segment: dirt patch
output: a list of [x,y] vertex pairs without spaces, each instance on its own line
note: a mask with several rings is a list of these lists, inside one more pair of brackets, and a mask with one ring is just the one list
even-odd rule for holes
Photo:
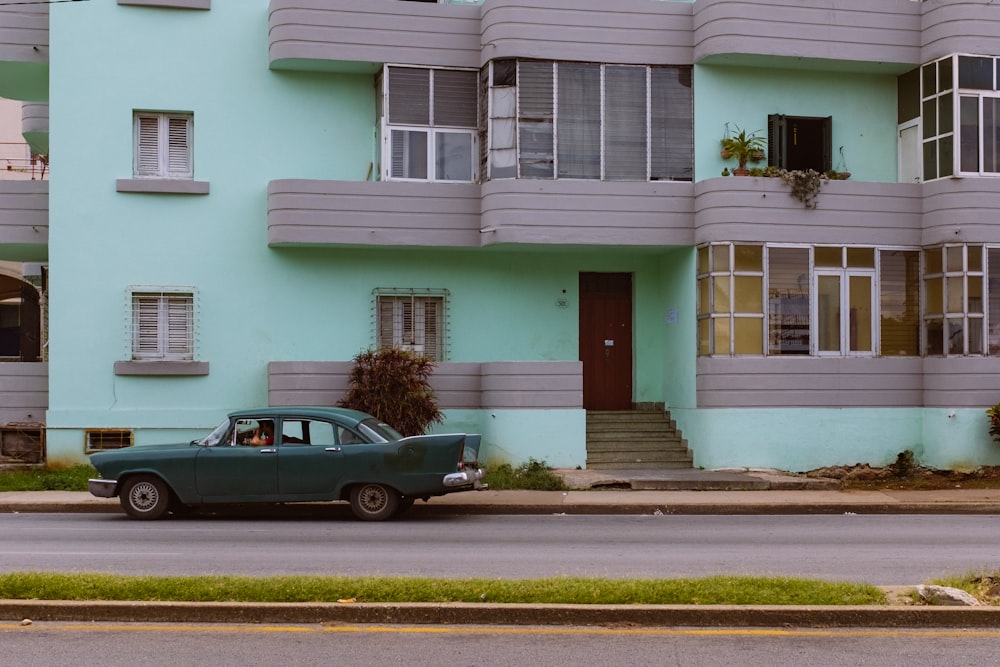
[[882,467],[873,467],[867,464],[857,464],[850,466],[837,466],[821,468],[804,473],[808,477],[830,478],[839,480],[844,489],[895,489],[926,490],[960,488],[977,489],[989,489],[1000,488],[1000,466],[986,466],[970,471],[943,470],[916,465],[902,453],[896,463]]

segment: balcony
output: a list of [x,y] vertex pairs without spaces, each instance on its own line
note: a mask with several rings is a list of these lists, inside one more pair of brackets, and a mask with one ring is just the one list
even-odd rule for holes
[[479,7],[383,0],[271,0],[269,14],[269,62],[272,69],[374,73],[386,62],[451,67],[480,67],[480,44]]
[[49,151],[49,105],[45,103],[22,103],[22,135],[33,153],[37,154],[48,155]]
[[717,177],[698,182],[695,186],[694,209],[694,234],[696,243],[731,240],[839,244],[847,239],[857,244],[919,246],[922,242],[922,185],[914,183],[886,183],[845,180],[823,182],[815,209],[807,209],[804,203],[792,197],[788,186],[779,178],[749,177]]
[[48,99],[49,26],[49,9],[47,4],[0,4],[0,97],[19,100],[44,101]]
[[48,181],[34,180],[0,180],[0,259],[4,260],[28,262],[47,262],[48,250],[48,199],[49,185]]
[[921,62],[921,8],[932,3],[917,3],[910,0],[843,0],[833,3],[827,0],[698,0],[693,5],[694,62],[731,64],[760,64],[761,56],[783,58],[781,65],[787,67],[807,66],[812,69],[822,67],[827,70],[902,73]]
[[922,21],[921,62],[927,62],[952,53],[962,53],[991,55],[1000,54],[1000,7],[987,0],[937,0],[918,4],[923,13]]

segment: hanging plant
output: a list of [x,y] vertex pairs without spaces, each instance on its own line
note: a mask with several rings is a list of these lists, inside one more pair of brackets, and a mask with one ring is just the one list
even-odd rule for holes
[[829,180],[827,176],[812,169],[805,170],[782,170],[778,173],[781,179],[790,189],[790,195],[802,202],[806,208],[816,208],[816,201],[820,191],[822,183]]

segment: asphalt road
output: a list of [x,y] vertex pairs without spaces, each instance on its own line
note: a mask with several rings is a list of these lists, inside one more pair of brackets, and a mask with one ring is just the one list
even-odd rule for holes
[[927,665],[976,666],[995,664],[1000,645],[1000,631],[886,630],[636,628],[620,627],[577,627],[315,626],[186,626],[182,625],[90,624],[39,623],[28,627],[0,623],[0,641],[4,648],[4,664],[32,667],[67,665],[106,667],[142,665],[146,667],[210,664],[216,667],[263,665],[406,665],[410,667],[517,665],[551,666],[576,665],[655,665],[659,666],[778,665],[908,667]]
[[92,571],[125,574],[242,574],[259,576],[288,574],[395,575],[526,578],[562,575],[651,578],[688,577],[722,574],[782,575],[889,585],[913,585],[941,575],[1000,568],[1000,515],[980,515],[608,516],[496,516],[412,517],[387,523],[356,523],[344,512],[325,518],[280,519],[239,516],[136,522],[117,514],[0,514],[0,571]]

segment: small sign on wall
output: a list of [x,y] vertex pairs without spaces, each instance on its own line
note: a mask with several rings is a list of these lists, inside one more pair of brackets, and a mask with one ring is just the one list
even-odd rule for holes
[[666,312],[666,323],[669,325],[677,325],[679,316],[677,307],[669,307]]

